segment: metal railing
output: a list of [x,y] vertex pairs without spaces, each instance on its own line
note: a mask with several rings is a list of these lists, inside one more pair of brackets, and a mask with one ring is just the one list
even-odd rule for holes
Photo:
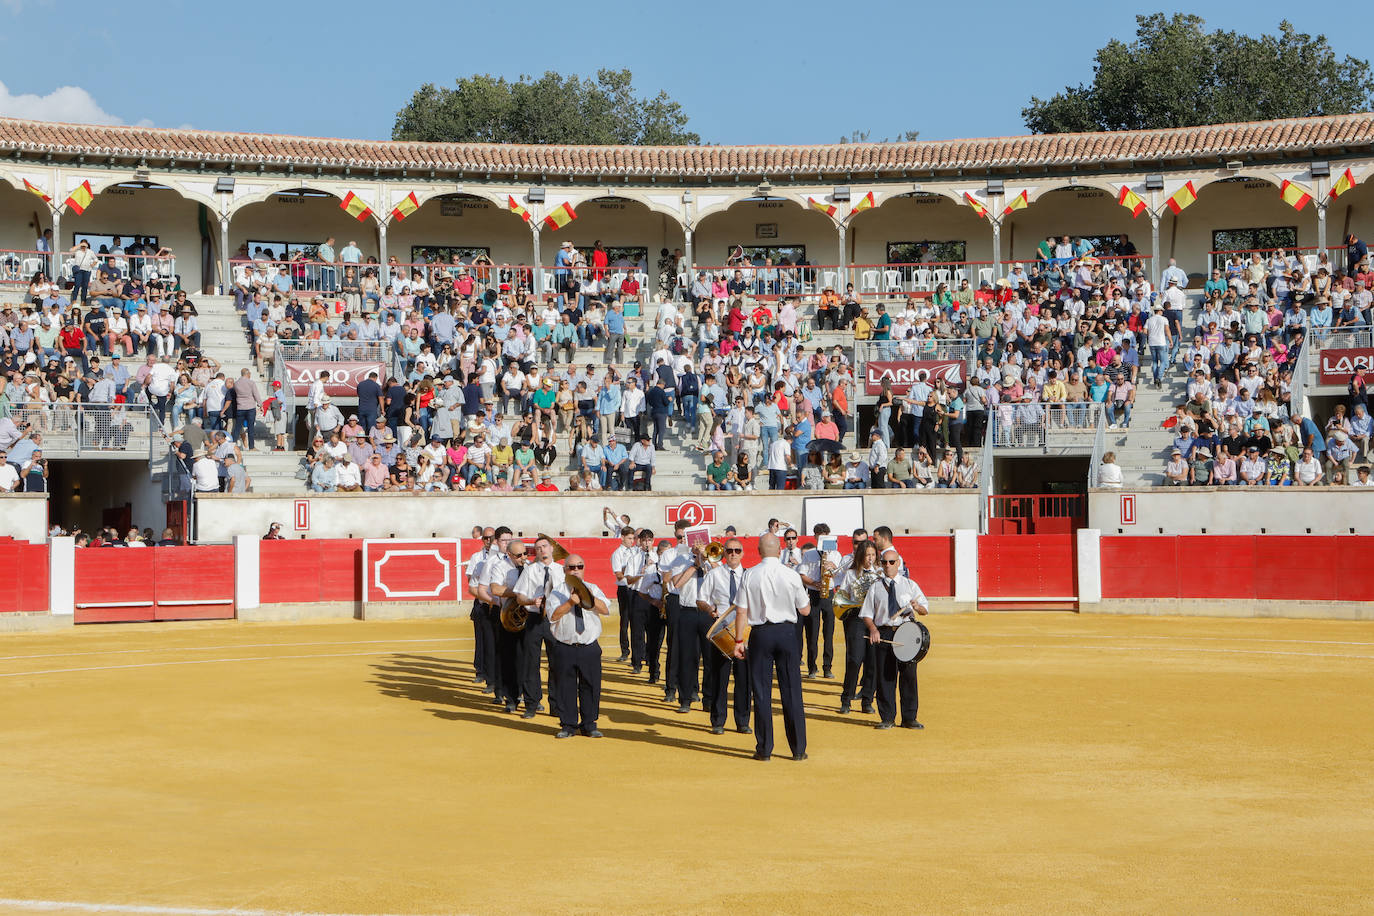
[[982,463],[980,468],[979,489],[981,497],[979,503],[979,534],[988,534],[992,494],[996,430],[996,420],[995,411],[988,410],[987,421],[980,459]]
[[1103,457],[1106,450],[1106,410],[1098,409],[1092,453],[1089,462],[1087,481],[1088,490],[1098,486],[1098,477]]
[[1328,328],[1307,328],[1307,342],[1318,349],[1374,348],[1374,327],[1362,324]]
[[966,279],[976,288],[984,281],[992,284],[993,266],[992,261],[953,261],[947,262],[856,264],[846,269],[847,282],[852,282],[860,295],[886,295],[899,296],[934,292],[940,284],[946,284],[950,290],[957,289],[961,281]]
[[72,458],[93,457],[118,459],[153,460],[158,446],[164,440],[157,429],[157,418],[149,404],[107,404],[18,402],[10,406],[10,416],[17,425],[29,424],[27,429],[40,437],[39,445],[45,458]]
[[1310,341],[1304,340],[1292,372],[1290,386],[1290,412],[1300,411],[1303,416],[1308,416],[1307,393],[1310,374],[1310,354],[1314,346]]
[[51,254],[34,250],[12,249],[0,249],[0,283],[27,286],[32,280],[35,273],[41,271],[51,278]]
[[998,431],[995,441],[996,448],[1039,449],[1046,452],[1052,448],[1076,448],[1088,445],[1088,436],[1101,421],[1104,405],[1096,402],[1019,402],[999,404],[989,415],[995,414],[998,421]]
[[1307,273],[1315,273],[1321,263],[1321,249],[1315,246],[1295,247],[1276,247],[1267,248],[1226,250],[1213,250],[1208,252],[1208,269],[1225,271],[1229,260],[1233,257],[1242,257],[1242,266],[1248,266],[1253,255],[1260,254],[1267,274],[1271,257],[1279,251],[1283,251],[1289,268],[1301,263]]
[[746,294],[755,297],[799,296],[817,295],[828,287],[838,293],[844,291],[849,275],[838,265],[758,265],[750,267],[696,265],[692,274],[684,272],[678,275],[678,287],[687,293],[698,274],[705,273],[708,287],[718,278],[729,284],[738,272]]
[[374,360],[386,362],[394,348],[388,342],[375,340],[362,341],[325,338],[281,341],[276,345],[276,354],[283,360],[298,361]]
[[969,364],[973,361],[976,342],[971,338],[915,338],[899,341],[854,341],[855,359],[862,362],[873,360],[883,361],[900,360],[962,360]]

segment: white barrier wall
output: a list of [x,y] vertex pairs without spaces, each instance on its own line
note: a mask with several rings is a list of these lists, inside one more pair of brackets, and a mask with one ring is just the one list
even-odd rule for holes
[[317,494],[299,497],[270,495],[204,496],[197,501],[197,538],[200,543],[228,543],[237,535],[263,535],[273,521],[280,522],[287,537],[337,538],[352,537],[468,537],[474,525],[508,525],[520,536],[543,531],[556,537],[596,537],[604,534],[603,509],[608,505],[618,514],[628,514],[636,527],[649,527],[657,533],[671,530],[668,511],[691,501],[714,513],[713,532],[722,532],[727,525],[734,525],[742,536],[762,533],[769,518],[780,518],[797,527],[807,523],[803,516],[803,500],[814,501],[809,510],[810,516],[842,504],[826,504],[826,499],[862,500],[864,526],[888,525],[897,534],[951,534],[957,529],[977,529],[979,493],[968,490],[889,495],[885,493],[804,496],[792,490],[786,493],[592,494]]
[[37,544],[45,543],[47,539],[48,523],[48,499],[46,494],[17,493],[0,495],[0,535]]
[[1089,525],[1103,534],[1166,535],[1306,535],[1374,534],[1374,488],[1225,487],[1221,488],[1161,488],[1135,491],[1093,490],[1089,495]]

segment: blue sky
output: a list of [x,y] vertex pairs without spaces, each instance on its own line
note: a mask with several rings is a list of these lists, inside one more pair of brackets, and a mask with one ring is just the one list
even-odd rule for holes
[[[1093,52],[1112,37],[1132,38],[1137,15],[1160,7],[1063,0],[1050,5],[1001,2],[981,4],[795,0],[787,4],[720,2],[626,4],[412,2],[390,5],[343,0],[328,5],[294,2],[220,4],[171,0],[133,6],[75,0],[0,0],[0,114],[68,120],[375,139],[389,138],[395,112],[424,81],[449,86],[458,75],[487,72],[512,78],[549,69],[590,76],[600,67],[630,68],[642,94],[666,90],[684,106],[703,141],[718,143],[825,143],[862,128],[878,139],[917,129],[924,140],[1025,133],[1020,111],[1028,100],[1091,79]],[[1273,32],[1285,14],[1302,32],[1326,33],[1338,55],[1370,56],[1363,29],[1340,29],[1330,7],[1304,7],[1300,17],[1292,4],[1255,0],[1238,17],[1236,4],[1200,2],[1189,7],[1215,28]]]

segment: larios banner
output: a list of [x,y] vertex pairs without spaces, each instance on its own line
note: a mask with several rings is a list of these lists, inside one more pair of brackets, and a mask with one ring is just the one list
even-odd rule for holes
[[311,386],[322,370],[330,373],[325,386],[325,393],[331,397],[355,397],[358,384],[367,378],[370,372],[377,371],[379,384],[385,380],[386,372],[385,364],[375,361],[285,361],[285,366],[292,385],[294,394],[298,397],[308,397]]
[[1354,373],[1367,374],[1374,373],[1374,348],[1345,348],[1343,349],[1329,349],[1320,351],[1319,366],[1319,385],[1346,385]]
[[949,386],[962,391],[965,384],[964,375],[965,363],[961,360],[933,360],[929,361],[869,361],[866,366],[865,389],[866,394],[873,395],[881,393],[884,380],[889,381],[893,394],[905,394],[916,381],[925,381],[933,386],[937,379],[943,378]]

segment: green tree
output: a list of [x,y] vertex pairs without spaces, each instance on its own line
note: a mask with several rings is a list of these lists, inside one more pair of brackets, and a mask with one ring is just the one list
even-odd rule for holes
[[524,75],[514,82],[484,74],[459,79],[451,90],[426,83],[415,92],[407,105],[397,113],[392,135],[394,140],[550,144],[684,145],[700,143],[700,135],[687,130],[688,118],[679,104],[663,92],[652,98],[643,98],[633,89],[631,71],[600,69],[594,80],[548,72],[537,78]]
[[849,134],[841,136],[838,142],[842,144],[860,144],[872,142],[888,143],[893,142],[915,142],[919,137],[919,131],[903,131],[894,138],[885,138],[880,141],[871,141],[871,130],[855,130]]
[[1021,113],[1028,128],[1036,133],[1149,129],[1348,113],[1369,109],[1374,88],[1368,61],[1349,57],[1338,59],[1324,36],[1296,32],[1288,20],[1279,23],[1278,33],[1254,37],[1230,31],[1206,31],[1204,20],[1193,14],[1137,16],[1136,40],[1129,44],[1114,39],[1096,52],[1093,83],[1069,87],[1048,99],[1033,97]]

